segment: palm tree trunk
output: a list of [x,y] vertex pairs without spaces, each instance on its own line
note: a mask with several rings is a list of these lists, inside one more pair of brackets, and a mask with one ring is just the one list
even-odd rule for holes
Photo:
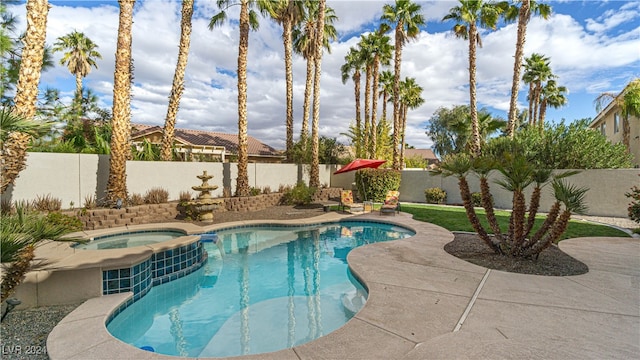
[[249,5],[248,0],[241,0],[240,23],[240,33],[238,59],[238,156],[238,172],[236,188],[236,196],[249,196],[248,169],[248,140],[247,129],[248,125],[247,114],[247,59],[249,40]]
[[131,129],[130,122],[131,78],[132,68],[131,47],[132,40],[131,31],[133,20],[133,11],[135,0],[118,0],[120,6],[118,35],[114,79],[114,84],[111,149],[109,178],[107,185],[107,202],[114,202],[118,199],[127,200],[126,178],[126,163],[130,150],[129,138]]
[[0,288],[0,302],[4,302],[15,290],[15,289],[20,283],[28,271],[35,256],[35,246],[31,244],[25,247],[21,252],[17,261],[8,266],[8,267],[4,273]]
[[14,99],[14,112],[18,115],[28,119],[33,118],[36,114],[36,105],[38,93],[38,87],[40,78],[45,46],[47,17],[49,8],[48,0],[28,0],[26,6],[27,28],[23,42],[24,44],[19,72],[19,76]]
[[567,228],[571,215],[571,211],[565,209],[562,213],[552,225],[549,232],[545,238],[523,252],[523,257],[528,257],[535,256],[547,248],[553,243],[556,243],[557,241]]
[[478,39],[478,35],[475,23],[472,22],[469,27],[469,76],[470,108],[470,117],[472,132],[471,154],[475,157],[479,156],[481,149],[479,127],[477,109],[476,86],[476,47]]
[[510,219],[510,234],[513,234],[510,238],[511,243],[510,254],[518,256],[520,254],[520,249],[524,241],[524,224],[526,208],[525,196],[523,192],[519,190],[513,191],[512,213]]
[[533,190],[531,195],[529,208],[527,222],[524,232],[524,236],[527,237],[533,227],[535,223],[535,218],[540,205],[541,191],[542,190],[538,185]]
[[184,88],[184,79],[190,45],[190,39],[194,0],[183,0],[182,5],[181,34],[177,64],[174,76],[170,98],[163,133],[161,153],[161,161],[172,161],[172,147],[174,140],[175,124],[181,98]]
[[13,132],[9,134],[7,139],[2,146],[2,153],[0,158],[2,166],[1,172],[2,176],[0,177],[1,181],[0,193],[4,193],[9,186],[15,182],[20,173],[26,166],[27,150],[32,137],[29,134],[20,132]]
[[371,110],[370,104],[371,96],[371,78],[372,80],[371,66],[367,64],[365,75],[366,79],[365,84],[365,106],[363,140],[364,146],[363,153],[360,157],[366,158],[370,157],[370,141],[371,129],[370,124],[371,116],[370,118]]
[[383,91],[383,95],[382,114],[382,119],[388,120],[387,119],[387,111],[388,93],[385,91]]
[[535,123],[535,119],[533,116],[533,111],[534,105],[535,99],[534,101],[535,91],[535,85],[532,81],[529,85],[529,90],[528,94],[529,98],[529,102],[528,115],[527,113],[528,119],[528,125],[532,127]]
[[535,85],[533,103],[533,125],[537,125],[538,119],[540,100],[541,88],[541,83],[538,81]]
[[540,132],[542,132],[544,128],[544,122],[546,115],[547,104],[547,100],[543,99],[540,104],[540,109],[538,125]]
[[537,245],[539,241],[540,241],[553,225],[560,213],[561,203],[557,200],[552,206],[549,211],[547,217],[541,226],[536,232],[529,240],[523,248],[530,248]]
[[518,17],[518,25],[516,46],[514,58],[513,78],[512,83],[510,105],[508,117],[507,135],[512,138],[515,133],[515,125],[517,118],[517,104],[523,55],[526,36],[527,24],[529,20],[530,10],[530,0],[522,0]]
[[79,117],[81,112],[82,96],[82,76],[80,73],[76,73],[75,79],[76,83],[76,89],[75,98],[74,109],[78,115]]
[[479,236],[491,249],[497,253],[501,252],[500,251],[499,247],[494,243],[483,227],[478,218],[474,208],[468,183],[465,177],[462,176],[458,178],[459,182],[459,186],[461,195],[466,212],[468,218],[472,226]]
[[290,20],[283,21],[283,36],[285,64],[286,90],[286,158],[287,162],[292,162],[293,140],[293,124],[294,120],[293,115],[293,86],[292,63],[292,24]]
[[399,135],[400,129],[400,118],[399,85],[401,73],[401,61],[402,45],[403,41],[402,32],[403,24],[400,20],[396,26],[395,35],[395,48],[394,71],[393,98],[394,117],[393,142],[393,157],[392,168],[396,170],[400,170],[400,166],[399,161],[400,161],[399,146],[400,139]]
[[[38,88],[43,60],[46,35],[46,28],[49,5],[47,0],[28,0],[26,6],[27,27],[23,42],[24,44],[14,100],[14,112],[18,115],[31,120],[36,114],[36,105],[38,93]],[[31,136],[25,133],[13,133],[3,146],[2,157],[2,176],[0,192],[4,192],[10,184],[14,183],[19,174],[26,166],[27,151]]]
[[371,120],[371,126],[370,147],[369,151],[371,158],[376,158],[377,150],[377,111],[378,97],[379,75],[379,64],[378,55],[376,55],[374,59],[373,70],[372,99]]
[[356,149],[356,158],[361,154],[363,145],[361,127],[362,127],[361,112],[361,103],[360,99],[361,85],[361,73],[357,70],[354,74],[353,78],[354,82],[355,101],[356,113]]
[[314,97],[313,104],[314,108],[312,130],[312,163],[310,173],[309,187],[320,187],[319,170],[319,129],[320,107],[320,93],[321,69],[324,35],[324,23],[326,0],[319,0],[318,11],[318,18],[316,24],[316,40],[315,65],[314,88]]
[[408,109],[408,105],[404,104],[405,105],[401,105],[401,133],[400,152],[400,156],[399,163],[401,168],[404,168],[404,160],[405,144],[406,120]]
[[303,109],[303,116],[301,130],[301,135],[302,149],[306,149],[306,142],[308,138],[309,134],[309,128],[308,124],[311,102],[311,93],[313,86],[313,82],[314,70],[313,68],[314,62],[313,58],[307,58],[306,74],[306,78],[304,98]]
[[494,206],[492,194],[491,195],[488,179],[486,176],[480,176],[480,186],[482,198],[482,204],[485,211],[486,217],[489,224],[496,238],[500,242],[502,242],[502,237],[501,230],[494,211]]

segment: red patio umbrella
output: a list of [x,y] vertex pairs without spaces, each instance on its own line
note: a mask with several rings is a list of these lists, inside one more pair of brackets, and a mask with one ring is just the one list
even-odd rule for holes
[[359,169],[368,168],[377,168],[387,161],[386,160],[364,159],[356,159],[335,172],[334,171],[334,175],[346,172],[354,171]]

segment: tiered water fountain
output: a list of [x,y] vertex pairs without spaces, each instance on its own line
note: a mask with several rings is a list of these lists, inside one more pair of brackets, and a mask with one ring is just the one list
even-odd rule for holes
[[206,169],[202,175],[196,177],[202,181],[202,184],[198,186],[193,186],[192,189],[200,192],[200,195],[194,200],[187,203],[192,215],[195,218],[203,222],[213,222],[213,212],[218,209],[223,200],[218,199],[211,198],[211,191],[218,189],[218,185],[209,185],[207,181],[214,177],[207,174]]

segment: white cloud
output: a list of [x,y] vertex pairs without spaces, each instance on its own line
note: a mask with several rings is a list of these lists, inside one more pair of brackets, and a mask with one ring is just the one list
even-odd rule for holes
[[[547,22],[534,17],[529,24],[525,53],[540,52],[550,57],[553,70],[573,94],[595,94],[629,80],[640,61],[640,23],[629,15],[638,11],[638,6],[624,3],[614,12],[600,10],[600,14],[584,21],[571,14],[555,14]],[[235,75],[237,63],[237,22],[228,22],[210,31],[208,27],[210,17],[218,11],[213,1],[197,1],[184,91],[178,115],[178,127],[235,133],[237,129],[237,87]],[[163,125],[177,57],[180,27],[180,5],[176,0],[138,1],[135,9],[133,32],[133,51],[135,74],[132,121],[157,125]],[[424,133],[426,122],[438,107],[468,103],[468,71],[467,42],[442,31],[445,25],[430,23],[416,41],[408,43],[403,50],[403,77],[414,77],[424,89],[425,105],[409,112],[407,142],[415,147],[427,147],[432,144]],[[284,148],[285,94],[283,52],[280,26],[262,18],[260,31],[250,33],[248,90],[249,134],[277,148]],[[320,134],[345,140],[340,134],[346,132],[354,117],[353,83],[341,84],[340,68],[348,48],[357,44],[359,33],[371,30],[371,24],[379,19],[382,7],[387,1],[351,1],[329,0],[339,19],[336,26],[341,35],[340,42],[332,43],[332,53],[323,55]],[[82,31],[98,45],[103,58],[83,82],[101,95],[101,103],[110,106],[118,20],[118,6],[114,3],[88,8],[73,7],[74,2],[54,2],[49,14],[47,41],[51,45],[56,38],[75,30]],[[478,50],[478,106],[507,110],[512,76],[515,39],[515,23],[483,34],[484,47]],[[306,64],[300,56],[294,55],[294,113],[296,138],[300,131]],[[61,65],[42,75],[42,83],[62,89],[69,99],[74,89],[73,76]],[[455,3],[450,1],[421,2],[427,20],[439,22]],[[24,6],[10,6],[11,11],[24,19]],[[229,19],[237,19],[237,9],[231,9]],[[522,91],[520,101],[527,95]],[[62,54],[56,54],[56,62]]]

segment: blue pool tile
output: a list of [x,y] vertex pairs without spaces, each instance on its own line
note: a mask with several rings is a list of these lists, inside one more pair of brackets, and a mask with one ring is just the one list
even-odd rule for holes
[[107,283],[107,289],[110,290],[115,290],[119,289],[119,281],[117,280],[108,280]]
[[108,270],[107,272],[106,270],[107,276],[107,280],[119,279],[119,270]]
[[120,290],[122,291],[126,289],[129,289],[131,285],[131,282],[129,278],[125,279],[121,279],[119,283]]

